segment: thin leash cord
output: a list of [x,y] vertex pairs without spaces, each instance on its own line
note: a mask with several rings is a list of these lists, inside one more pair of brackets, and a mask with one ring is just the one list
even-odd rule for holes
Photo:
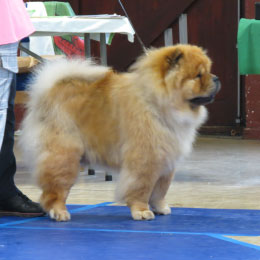
[[124,6],[121,1],[122,0],[118,0],[119,3],[125,15],[128,19],[131,25],[134,30],[138,40],[143,49],[144,52],[147,53],[147,49],[140,37],[138,33],[136,31],[132,23],[130,17],[129,19],[128,13],[127,13],[125,8],[124,7]]

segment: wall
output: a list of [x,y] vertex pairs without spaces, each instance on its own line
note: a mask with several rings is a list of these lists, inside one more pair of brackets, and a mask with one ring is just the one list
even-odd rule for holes
[[[175,0],[166,0],[162,1],[156,0],[121,0],[124,4],[133,23],[136,30],[146,45],[157,47],[164,45],[164,31],[168,28],[172,29],[174,43],[179,42],[179,16],[183,13],[187,13],[188,33],[188,41],[189,43],[198,45],[206,49],[213,62],[213,73],[217,75],[220,79],[222,84],[222,88],[213,104],[208,105],[210,116],[205,127],[200,130],[204,133],[230,135],[238,132],[236,123],[237,109],[238,81],[236,40],[238,20],[238,1],[236,0]],[[137,40],[134,44],[129,43],[123,36],[116,35],[112,45],[108,49],[108,63],[119,70],[125,70],[136,58],[142,51]],[[79,14],[112,13],[123,14],[122,10],[116,0],[83,0],[80,5]],[[76,0],[70,0],[72,5],[76,5]]]
[[[246,126],[244,130],[243,137],[250,139],[260,139],[260,75],[248,75],[244,77],[245,87],[245,114]],[[244,17],[250,19],[254,19],[255,15],[255,9],[254,5],[257,0],[245,0],[243,8],[243,13]]]

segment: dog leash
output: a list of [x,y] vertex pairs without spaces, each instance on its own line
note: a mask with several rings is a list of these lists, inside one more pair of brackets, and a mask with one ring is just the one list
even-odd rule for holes
[[144,52],[147,54],[147,49],[145,45],[141,39],[141,38],[135,29],[129,16],[124,6],[121,1],[122,0],[118,0],[119,3],[125,15],[128,19],[133,29],[134,30],[138,40]]

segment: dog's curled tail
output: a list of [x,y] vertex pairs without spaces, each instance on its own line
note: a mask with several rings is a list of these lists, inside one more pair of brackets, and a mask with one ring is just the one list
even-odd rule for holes
[[37,67],[37,69],[33,72],[33,76],[31,82],[28,86],[29,96],[29,101],[28,105],[29,107],[37,105],[39,98],[50,89],[58,82],[66,78],[82,78],[89,82],[92,82],[104,76],[104,75],[109,69],[109,68],[102,66],[97,65],[89,59],[89,60],[78,58],[71,59],[63,58],[58,58],[58,59],[45,62]]

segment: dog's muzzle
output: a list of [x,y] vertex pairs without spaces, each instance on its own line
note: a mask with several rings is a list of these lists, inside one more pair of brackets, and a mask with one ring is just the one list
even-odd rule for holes
[[213,102],[217,93],[218,93],[221,88],[221,85],[218,77],[217,76],[213,76],[212,81],[213,79],[213,91],[207,96],[202,96],[194,98],[190,100],[189,100],[191,104],[196,105],[204,105],[209,104]]

